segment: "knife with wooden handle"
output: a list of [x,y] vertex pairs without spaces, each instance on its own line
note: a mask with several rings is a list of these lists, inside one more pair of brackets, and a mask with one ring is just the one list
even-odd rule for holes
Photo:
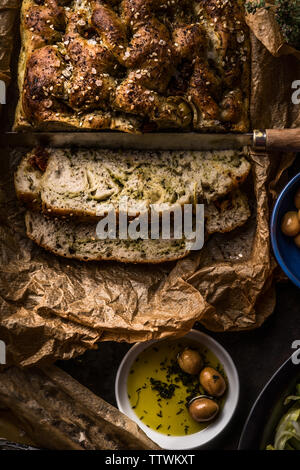
[[46,146],[59,148],[76,146],[85,147],[95,147],[113,149],[159,150],[220,150],[241,148],[244,146],[251,146],[255,152],[263,152],[277,150],[295,152],[300,152],[300,129],[283,129],[279,130],[272,129],[261,131],[256,130],[252,133],[244,134],[217,134],[187,133],[158,133],[130,134],[110,131],[110,132],[93,131],[81,132],[26,132],[22,133],[10,132],[0,134],[0,147],[25,147]]

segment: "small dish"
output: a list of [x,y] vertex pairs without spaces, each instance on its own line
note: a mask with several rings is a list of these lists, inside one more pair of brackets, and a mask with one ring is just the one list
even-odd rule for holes
[[285,213],[292,210],[295,210],[294,202],[294,197],[297,190],[300,186],[300,173],[298,173],[286,186],[280,194],[277,200],[272,213],[270,229],[271,233],[271,240],[274,253],[278,263],[284,272],[293,283],[298,287],[300,287],[300,249],[295,244],[292,238],[290,238],[284,235],[281,230],[281,221]]
[[119,410],[135,421],[151,440],[159,445],[162,449],[171,450],[188,450],[200,448],[218,436],[225,428],[231,419],[237,407],[239,396],[239,380],[236,368],[230,356],[224,348],[211,337],[201,332],[192,329],[184,338],[191,340],[207,348],[216,356],[223,367],[228,381],[228,389],[224,406],[216,419],[206,428],[196,433],[182,436],[167,436],[147,427],[138,417],[132,408],[128,397],[127,384],[128,377],[132,364],[140,353],[158,341],[151,341],[144,343],[139,343],[133,346],[124,357],[119,367],[116,378],[115,387],[115,391],[116,399]]

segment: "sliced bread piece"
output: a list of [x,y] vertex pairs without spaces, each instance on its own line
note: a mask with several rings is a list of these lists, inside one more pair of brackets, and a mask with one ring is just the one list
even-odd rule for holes
[[[142,240],[98,239],[96,233],[96,223],[84,223],[73,220],[64,220],[47,216],[35,211],[27,211],[25,218],[27,235],[40,246],[60,256],[88,261],[97,260],[113,260],[121,262],[142,263],[159,263],[181,259],[189,254],[189,244],[185,239],[179,240]],[[250,215],[247,199],[246,195],[237,190],[231,198],[218,203],[212,202],[205,207],[206,230],[211,234],[215,232],[228,232],[244,224]]]
[[200,152],[119,152],[107,150],[86,149],[73,151],[68,149],[46,149],[43,154],[36,155],[36,150],[24,157],[20,164],[15,176],[15,186],[18,197],[32,208],[41,207],[44,213],[65,216],[71,215],[95,219],[101,217],[112,207],[118,212],[120,201],[127,197],[128,214],[133,216],[149,210],[151,204],[160,204],[162,212],[200,199],[209,202],[227,194],[245,180],[250,170],[250,165],[244,153],[236,151]]
[[96,223],[77,223],[74,221],[46,217],[41,213],[27,211],[25,218],[26,228],[28,237],[40,246],[57,255],[67,258],[71,258],[86,261],[98,261],[102,260],[117,261],[127,263],[151,263],[156,264],[165,262],[178,260],[186,256],[189,252],[185,240],[141,240],[122,240],[118,239],[114,240],[101,240],[96,237]]
[[205,227],[208,234],[220,232],[222,233],[229,232],[243,225],[251,215],[247,195],[239,190],[236,190],[222,199],[217,201],[212,202],[205,206]]

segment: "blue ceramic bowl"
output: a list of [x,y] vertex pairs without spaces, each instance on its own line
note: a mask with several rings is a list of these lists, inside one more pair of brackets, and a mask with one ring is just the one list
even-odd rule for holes
[[296,210],[294,203],[294,197],[296,192],[300,187],[300,173],[298,173],[287,185],[280,194],[274,207],[271,219],[271,239],[274,253],[278,263],[282,269],[292,282],[298,287],[300,287],[300,249],[294,243],[293,239],[284,235],[281,230],[281,222],[283,217],[286,212]]

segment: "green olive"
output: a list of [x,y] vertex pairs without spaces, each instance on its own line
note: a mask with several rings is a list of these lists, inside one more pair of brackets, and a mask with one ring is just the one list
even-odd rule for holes
[[181,119],[184,126],[188,126],[192,119],[192,115],[190,106],[184,101],[181,101],[178,105],[178,113]]
[[202,397],[197,397],[191,401],[189,405],[189,411],[190,415],[195,421],[200,422],[205,422],[213,420],[219,412],[219,405],[214,401],[208,398]]
[[297,209],[300,209],[300,188],[299,188],[296,193],[294,199],[294,203]]
[[199,353],[196,351],[192,349],[188,348],[185,348],[178,356],[178,363],[181,369],[188,374],[193,375],[195,375],[199,373],[203,365],[202,359]]
[[201,372],[199,377],[200,383],[207,393],[212,396],[217,397],[221,397],[225,393],[226,389],[226,384],[224,379],[220,373],[216,370],[210,367],[205,367]]
[[282,220],[281,227],[283,233],[288,236],[293,237],[297,236],[299,234],[300,230],[300,224],[298,216],[298,213],[294,211],[288,211],[284,216]]
[[300,234],[298,234],[294,239],[294,241],[297,247],[300,248]]

